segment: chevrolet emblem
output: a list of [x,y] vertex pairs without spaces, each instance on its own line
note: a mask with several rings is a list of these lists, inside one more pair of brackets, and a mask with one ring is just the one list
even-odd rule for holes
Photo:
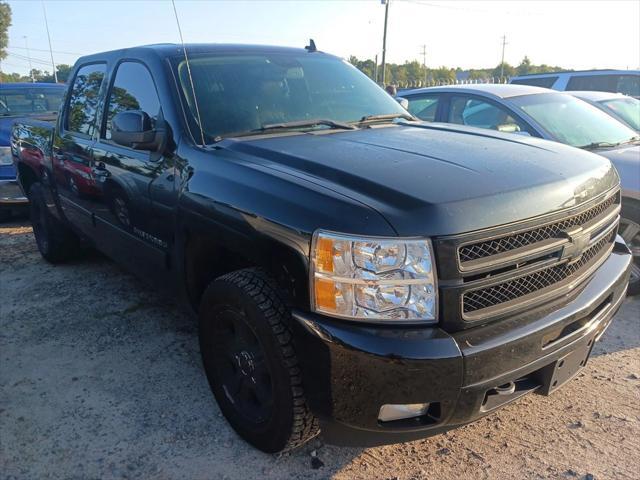
[[568,243],[562,246],[560,258],[562,260],[568,260],[567,265],[570,265],[578,261],[582,256],[590,241],[590,234],[583,231],[582,227],[577,227],[570,230],[562,230],[562,236],[568,239]]

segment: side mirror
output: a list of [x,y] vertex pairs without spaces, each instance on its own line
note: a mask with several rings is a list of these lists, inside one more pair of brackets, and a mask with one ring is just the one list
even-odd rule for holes
[[118,144],[127,147],[139,150],[155,150],[160,146],[161,142],[159,131],[153,128],[151,119],[146,112],[133,110],[120,112],[115,115],[111,122],[111,132],[112,140]]
[[400,97],[395,97],[396,101],[404,108],[407,110],[408,110],[409,106],[409,102],[406,98]]

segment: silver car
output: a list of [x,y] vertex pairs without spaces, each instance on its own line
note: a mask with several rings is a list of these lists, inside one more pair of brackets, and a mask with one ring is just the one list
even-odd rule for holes
[[636,131],[590,104],[567,93],[531,86],[508,84],[475,84],[426,88],[404,91],[399,101],[408,100],[408,111],[422,120],[459,124],[542,138],[563,143],[597,153],[609,159],[615,166],[621,178],[623,200],[620,232],[634,254],[634,267],[629,289],[630,293],[640,293],[640,137]]

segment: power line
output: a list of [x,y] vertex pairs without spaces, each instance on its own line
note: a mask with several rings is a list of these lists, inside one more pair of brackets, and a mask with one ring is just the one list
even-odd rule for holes
[[40,59],[22,55],[10,52],[7,52],[8,55],[17,59],[42,65],[50,66],[51,65],[50,61]]
[[[53,52],[59,54],[73,55],[77,55],[81,56],[86,54],[83,53],[75,52],[63,51],[53,50]],[[49,49],[44,49],[30,48],[31,51],[45,52],[49,53]],[[16,49],[25,50],[25,47],[14,46],[10,46],[6,48],[12,49]]]
[[23,37],[25,41],[25,45],[27,52],[27,57],[29,65],[29,71],[31,78],[32,82],[36,82],[33,73],[32,62],[28,45],[28,38],[27,36],[23,36]]

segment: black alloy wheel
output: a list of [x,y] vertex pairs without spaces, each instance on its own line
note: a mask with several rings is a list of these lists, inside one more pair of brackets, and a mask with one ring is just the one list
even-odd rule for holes
[[291,317],[274,281],[259,269],[246,269],[230,273],[215,280],[206,288],[201,301],[199,317],[199,335],[202,358],[208,381],[222,412],[236,432],[255,447],[270,453],[291,449],[303,444],[319,432],[318,423],[306,403],[294,342],[289,328]]
[[264,422],[271,416],[273,405],[273,396],[270,370],[266,364],[265,353],[255,333],[247,322],[244,313],[230,306],[221,306],[212,313],[217,316],[218,321],[214,325],[211,335],[208,339],[212,344],[213,359],[225,394],[236,407],[239,413],[249,421],[258,424]]

